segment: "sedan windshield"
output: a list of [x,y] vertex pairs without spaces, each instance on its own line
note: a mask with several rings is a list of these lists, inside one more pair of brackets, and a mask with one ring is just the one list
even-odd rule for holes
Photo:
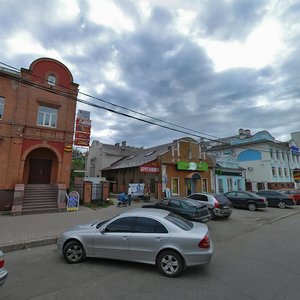
[[193,223],[175,214],[171,213],[170,213],[164,218],[169,221],[175,225],[183,230],[188,231],[192,229],[193,227]]

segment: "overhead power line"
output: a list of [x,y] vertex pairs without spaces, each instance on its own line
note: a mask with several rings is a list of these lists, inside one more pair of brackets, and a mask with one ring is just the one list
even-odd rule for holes
[[[148,114],[143,113],[117,104],[111,102],[95,96],[83,92],[77,91],[79,92],[77,93],[90,98],[110,105],[114,107],[120,108],[125,110],[150,119],[166,124],[173,126],[190,131],[196,133],[201,134],[201,136],[192,134],[194,135],[193,136],[204,138],[202,135],[208,136],[216,139],[220,138],[206,133],[189,128],[167,121],[157,118]],[[17,71],[18,71],[18,69],[12,66],[2,62],[0,62],[0,64],[4,65]],[[36,75],[32,74],[32,76],[33,76],[40,79],[44,81],[48,81],[44,78],[42,78]],[[148,124],[158,125],[157,123],[151,122]],[[57,86],[65,88],[67,88],[63,86],[58,84],[56,84]],[[170,129],[172,129],[166,126],[161,126],[164,128]],[[137,120],[143,120],[145,119],[141,119],[137,118]],[[185,133],[187,132],[182,132],[180,129],[179,132]],[[117,111],[112,111],[115,112]]]
[[[86,105],[101,109],[129,118],[149,124],[177,132],[187,134],[191,136],[197,137],[201,139],[204,139],[218,143],[221,145],[229,147],[239,147],[248,150],[256,149],[262,152],[269,152],[268,150],[256,147],[257,148],[251,148],[244,146],[240,144],[236,145],[231,145],[230,143],[222,141],[223,138],[218,137],[208,134],[191,129],[177,124],[162,120],[146,114],[127,108],[88,94],[87,93],[79,92],[78,93],[85,96],[102,102],[128,111],[163,123],[187,130],[189,131],[173,128],[168,126],[156,123],[152,121],[146,120],[135,116],[106,107],[93,103],[87,101],[76,97],[72,97],[69,93],[52,89],[47,87],[30,81],[20,77],[17,77],[8,73],[2,73],[1,75],[9,78],[48,92],[67,97],[75,101],[77,101]],[[19,69],[7,64],[0,62],[1,64],[14,70],[19,73]],[[37,78],[47,81],[46,79],[38,76],[32,75]],[[202,136],[204,135],[214,137],[214,139],[209,138]],[[58,86],[64,88],[68,88],[61,85],[55,84]],[[203,135],[195,134],[199,133]],[[193,133],[189,132],[192,131]],[[281,153],[281,151],[278,152]]]

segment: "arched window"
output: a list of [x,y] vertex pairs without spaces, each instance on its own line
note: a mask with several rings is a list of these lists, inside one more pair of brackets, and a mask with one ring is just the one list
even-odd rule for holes
[[48,84],[53,85],[57,84],[56,83],[56,76],[52,74],[48,75]]

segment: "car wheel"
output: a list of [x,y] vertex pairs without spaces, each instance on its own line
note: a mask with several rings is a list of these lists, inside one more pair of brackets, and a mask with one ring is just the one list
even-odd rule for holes
[[184,269],[184,265],[182,257],[175,251],[171,250],[165,250],[160,253],[157,258],[157,262],[156,264],[159,271],[164,275],[168,277],[176,277],[180,276]]
[[81,243],[78,241],[73,240],[66,244],[66,245],[63,250],[63,256],[66,262],[73,264],[81,262],[86,258],[86,254],[84,249]]
[[249,211],[255,211],[256,209],[256,205],[253,203],[249,203],[248,206]]
[[286,208],[286,206],[285,202],[281,201],[278,202],[278,207],[282,209]]

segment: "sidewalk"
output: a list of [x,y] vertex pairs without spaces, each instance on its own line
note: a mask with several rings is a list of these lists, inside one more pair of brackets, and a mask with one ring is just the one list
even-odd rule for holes
[[88,207],[80,206],[78,212],[63,212],[14,216],[6,215],[0,215],[0,249],[4,252],[28,248],[55,243],[60,234],[73,226],[104,219],[110,218],[120,213],[132,208],[140,207],[146,203],[144,201],[138,202],[133,201],[131,207],[117,207],[116,205],[112,205],[105,208],[98,208],[94,210]]

